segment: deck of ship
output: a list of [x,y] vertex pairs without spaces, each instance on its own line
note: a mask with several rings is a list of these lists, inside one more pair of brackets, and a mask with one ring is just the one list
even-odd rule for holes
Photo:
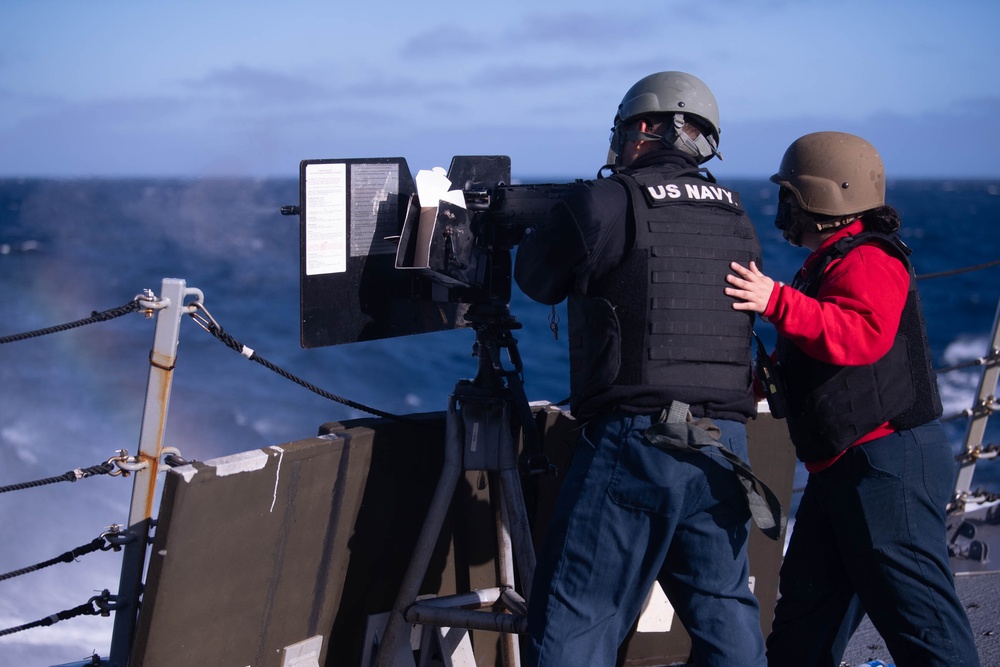
[[[955,576],[956,589],[964,605],[971,624],[982,667],[1000,666],[1000,571],[997,567],[996,558],[1000,557],[1000,506],[994,501],[949,517],[949,542],[953,555],[951,563]],[[893,662],[882,638],[866,617],[849,644],[843,659],[846,665],[858,665],[871,660],[880,660],[888,665]]]
[[[982,666],[986,667],[1000,665],[1000,571],[958,573],[956,577],[956,588],[969,616]],[[867,617],[853,637],[844,655],[843,662],[852,666],[876,659],[889,664],[893,662],[883,640]]]

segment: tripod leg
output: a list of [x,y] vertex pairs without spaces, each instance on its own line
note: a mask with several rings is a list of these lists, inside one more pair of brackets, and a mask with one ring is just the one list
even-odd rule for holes
[[[501,432],[499,445],[498,464],[501,486],[501,505],[505,512],[504,524],[508,527],[510,539],[513,543],[513,552],[520,571],[521,587],[524,599],[528,600],[536,561],[534,547],[521,484],[518,463],[517,445],[511,432],[506,429]],[[510,423],[509,401],[504,407],[505,423]],[[534,422],[527,422],[521,429],[531,428]]]
[[455,407],[455,400],[453,396],[449,402],[446,426],[446,440],[442,472],[409,564],[376,654],[375,667],[390,667],[401,643],[409,641],[409,629],[403,613],[412,605],[417,596],[438,539],[459,479],[462,473],[462,419]]
[[519,568],[521,584],[520,589],[525,600],[529,599],[532,580],[536,563],[534,547],[518,470],[514,468],[501,470],[501,485],[503,501],[507,516],[507,520],[513,545],[513,552]]
[[[492,476],[493,481],[499,481],[497,504],[499,508],[498,537],[498,563],[502,585],[510,589],[510,594],[519,589],[523,594],[523,600],[527,602],[535,566],[535,556],[517,463],[516,445],[509,430],[503,429],[499,441],[499,473]],[[503,664],[507,667],[520,667],[519,637],[513,633],[502,635],[503,649]],[[515,560],[520,572],[521,588],[515,587],[514,568]],[[504,406],[505,423],[509,423],[509,405]],[[515,613],[524,614],[524,609],[516,609]]]
[[[509,508],[505,496],[504,486],[498,474],[491,474],[491,482],[496,490],[492,495],[497,517],[497,537],[498,547],[497,562],[499,577],[499,582],[502,588],[511,590],[515,590],[514,561],[510,530]],[[516,634],[511,633],[500,635],[502,664],[505,667],[520,667],[520,661],[519,640]]]

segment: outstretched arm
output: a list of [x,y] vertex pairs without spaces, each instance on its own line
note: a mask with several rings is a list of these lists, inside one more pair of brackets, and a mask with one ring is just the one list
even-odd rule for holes
[[838,261],[831,263],[815,296],[808,296],[796,289],[784,289],[759,271],[752,262],[747,269],[735,263],[731,264],[733,274],[728,275],[725,293],[736,300],[732,308],[759,313],[774,325],[779,335],[787,339],[808,355],[822,362],[838,365],[862,365],[872,363],[882,357],[892,346],[907,297],[910,281],[908,269],[900,259],[889,255],[885,249],[873,244],[863,244]]
[[734,273],[727,276],[727,281],[731,286],[725,288],[725,293],[737,300],[732,304],[733,309],[749,311],[761,314],[765,312],[775,284],[773,280],[762,273],[757,267],[755,262],[751,261],[748,269],[736,262],[731,262],[730,267]]

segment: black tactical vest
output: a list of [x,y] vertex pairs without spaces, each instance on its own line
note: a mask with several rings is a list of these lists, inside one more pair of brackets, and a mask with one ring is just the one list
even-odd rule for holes
[[586,294],[569,296],[571,408],[576,416],[584,418],[608,409],[642,412],[656,411],[677,400],[690,404],[693,415],[743,421],[757,413],[751,390],[750,341],[753,315],[732,309],[733,300],[724,293],[730,262],[760,262],[760,244],[737,192],[720,186],[694,169],[670,172],[659,169],[645,169],[610,177],[627,188],[631,204],[634,241],[623,262],[607,276],[591,282]]
[[864,232],[838,241],[819,259],[810,274],[798,277],[792,286],[810,297],[817,295],[824,274],[829,264],[864,243],[877,243],[904,262],[910,274],[910,287],[895,340],[889,352],[873,364],[862,366],[837,366],[821,362],[807,355],[786,339],[778,337],[777,355],[788,396],[789,409],[788,422],[791,437],[799,459],[805,462],[820,461],[832,458],[860,438],[886,422],[898,430],[916,427],[941,415],[942,408],[936,383],[914,271],[908,257],[910,251],[897,236]]

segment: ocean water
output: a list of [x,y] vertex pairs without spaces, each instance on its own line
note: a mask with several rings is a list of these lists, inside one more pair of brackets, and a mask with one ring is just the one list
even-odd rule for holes
[[[0,180],[0,337],[69,323],[124,304],[146,288],[159,295],[163,278],[179,278],[205,294],[204,306],[228,333],[272,363],[333,394],[397,415],[442,410],[457,380],[476,375],[472,331],[460,330],[314,349],[299,346],[299,220],[279,215],[279,207],[299,201],[296,180]],[[0,487],[40,479],[104,462],[120,449],[137,450],[154,322],[134,313],[114,320],[0,346]],[[366,413],[323,398],[242,357],[184,318],[164,444],[178,448],[185,458],[202,460],[312,436],[323,422],[358,417]],[[127,523],[131,480],[104,476],[0,495],[0,574],[29,566],[91,541],[113,523]],[[987,263],[1000,257],[993,226],[1000,217],[1000,181],[891,181],[887,198],[903,214],[903,239],[912,247],[919,276]],[[936,366],[944,367],[984,355],[1000,297],[1000,266],[920,282]],[[102,552],[0,583],[0,631],[82,604],[105,588],[117,591],[120,557]],[[524,365],[525,390],[530,400],[562,400],[569,393],[564,304],[556,309],[564,324],[557,340],[548,328],[549,309],[527,299],[514,288],[510,311],[524,326],[515,332]],[[112,619],[81,617],[43,628],[0,637],[0,664],[47,665],[86,659],[93,651],[107,655]],[[765,272],[777,279],[790,280],[806,252],[787,245],[773,226],[775,186],[762,180],[736,182],[764,245]],[[947,416],[970,406],[979,378],[974,368],[944,374],[939,378]],[[1000,492],[1000,468],[987,462],[977,467],[974,485]],[[946,424],[958,449],[964,430],[964,419]],[[759,321],[757,330],[770,347],[774,330]],[[994,422],[987,431],[987,442],[996,442],[1000,429]],[[796,484],[804,483],[805,472],[798,470]]]

